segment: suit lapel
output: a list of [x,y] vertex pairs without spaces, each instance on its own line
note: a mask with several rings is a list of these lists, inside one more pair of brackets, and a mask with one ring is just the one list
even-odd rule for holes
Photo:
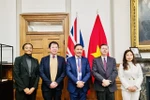
[[101,66],[101,68],[102,68],[104,72],[106,72],[104,68],[104,65],[101,57],[100,57],[98,62]]
[[49,75],[50,77],[50,81],[51,79],[50,70],[50,54],[49,57],[48,55],[46,60],[48,61],[44,61],[48,63],[46,63],[47,75]]
[[85,70],[84,69],[85,65],[83,64],[85,64],[83,58],[81,58],[81,70],[83,74]]
[[72,61],[73,63],[74,68],[73,66],[73,68],[76,74],[77,77],[77,65],[75,56],[74,56]]
[[23,65],[28,73],[29,73],[28,65],[26,59],[24,55],[22,61]]
[[113,66],[109,64],[112,64],[111,61],[110,57],[107,57],[107,63],[108,61],[107,66],[107,71],[106,69],[108,75],[112,69],[110,66]]
[[31,75],[33,71],[34,72],[35,67],[35,63],[33,59],[31,59]]
[[110,60],[108,56],[107,59],[106,70],[107,71],[110,69],[108,68],[110,63],[109,64]]
[[57,68],[56,79],[57,79],[60,66],[62,66],[58,63],[60,63],[60,58],[57,54]]

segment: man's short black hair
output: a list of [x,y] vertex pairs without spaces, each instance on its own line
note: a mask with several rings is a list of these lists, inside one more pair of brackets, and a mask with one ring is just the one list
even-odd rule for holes
[[77,46],[81,46],[82,48],[84,47],[80,44],[76,44],[74,47],[75,50]]
[[24,43],[22,47],[23,51],[26,45],[31,45],[32,49],[33,47],[34,46],[30,43],[26,43],[25,44]]
[[103,46],[105,46],[110,47],[106,44],[102,44],[101,43],[100,48]]
[[59,48],[59,44],[55,41],[53,41],[49,43],[49,48],[50,48],[52,44],[56,44]]

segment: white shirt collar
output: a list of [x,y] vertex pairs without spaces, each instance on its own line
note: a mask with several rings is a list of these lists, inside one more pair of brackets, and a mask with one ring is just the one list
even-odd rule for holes
[[81,58],[83,57],[77,57],[75,54],[75,57],[76,59]]
[[107,63],[107,56],[101,56],[103,62],[104,59],[104,57]]
[[[53,55],[51,54],[50,53],[50,58],[53,58]],[[55,55],[54,54],[55,58],[57,58],[57,55]]]

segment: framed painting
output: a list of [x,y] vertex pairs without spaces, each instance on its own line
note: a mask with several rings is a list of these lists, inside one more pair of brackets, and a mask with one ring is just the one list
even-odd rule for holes
[[131,27],[131,46],[134,47],[138,47],[140,51],[150,51],[150,0],[131,0],[130,6],[131,6],[130,12],[131,16],[130,15]]

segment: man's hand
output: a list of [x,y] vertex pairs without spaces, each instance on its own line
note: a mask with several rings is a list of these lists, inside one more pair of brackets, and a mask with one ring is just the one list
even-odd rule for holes
[[84,82],[82,81],[77,81],[77,86],[78,88],[82,88],[84,86]]
[[59,85],[58,84],[57,82],[53,82],[50,84],[50,88],[55,88]]
[[59,83],[55,82],[54,83],[56,87],[55,88],[59,85],[57,84]]
[[110,80],[103,79],[102,82],[102,86],[105,87],[110,85]]

